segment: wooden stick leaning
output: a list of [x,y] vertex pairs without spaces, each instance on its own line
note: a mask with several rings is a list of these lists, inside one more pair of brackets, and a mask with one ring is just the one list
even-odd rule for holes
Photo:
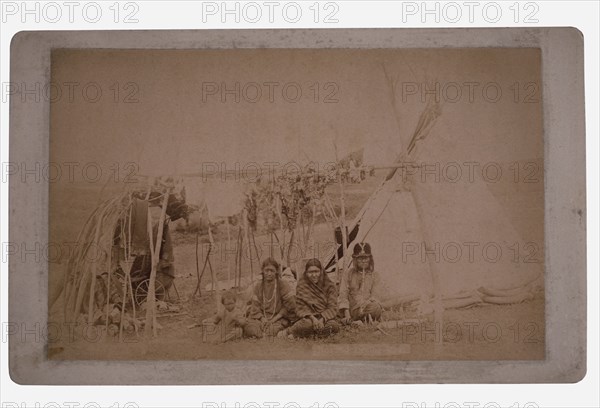
[[[88,268],[85,267],[85,261],[84,264],[84,272],[80,276],[80,281],[74,286],[79,288],[76,290],[77,296],[75,299],[75,306],[73,310],[73,316],[76,320],[83,305],[83,299],[89,284],[90,295],[91,299],[88,304],[89,307],[88,312],[88,322],[90,319],[90,311],[93,318],[93,313],[95,281],[95,275],[98,261],[100,260],[95,259],[89,273],[87,273]],[[89,231],[94,231],[94,238],[85,246],[85,250],[81,255],[80,262],[84,261],[84,259],[92,244],[94,244],[99,247],[98,243],[100,238],[100,234],[107,210],[112,207],[112,205],[119,199],[118,197],[107,201],[105,205],[97,217],[97,221],[94,225],[95,229]],[[93,275],[93,279],[89,282]]]
[[137,336],[138,334],[138,329],[136,321],[136,303],[133,288],[132,281],[130,273],[128,275],[129,287],[129,291],[131,296],[132,308],[132,320],[134,323],[134,328]]
[[[67,268],[67,272],[65,275],[65,280],[63,292],[64,292],[63,309],[63,313],[65,321],[70,321],[72,309],[69,308],[72,302],[73,297],[75,296],[77,275],[75,275],[75,271],[79,270],[79,264],[81,259],[79,255],[80,255],[82,249],[79,244],[75,249],[74,254],[70,257]],[[76,242],[82,242],[82,237],[87,236],[86,232],[92,226],[92,222],[99,210],[97,207],[88,218],[79,234]]]
[[245,221],[243,225],[244,225],[245,232],[247,244],[247,251],[249,259],[250,267],[250,281],[252,282],[254,281],[253,262],[251,245],[250,234],[250,227],[246,214],[246,219],[243,221]]
[[[119,325],[119,341],[122,341],[122,337],[124,322],[126,304],[130,286],[130,276],[131,270],[133,263],[130,259],[130,249],[128,243],[129,243],[130,235],[128,236],[121,227],[121,241],[124,246],[124,256],[125,260],[122,264],[125,268],[122,267],[125,278],[123,285],[123,296],[120,316]],[[131,201],[130,203],[128,217],[128,234],[130,234],[131,228],[130,226],[133,207]]]
[[[108,255],[108,265],[107,288],[106,310],[105,319],[105,332],[108,333],[110,306],[111,277],[112,273],[112,255],[113,251],[112,244],[112,240],[111,242],[110,249]],[[114,226],[113,229],[114,231]]]
[[[340,227],[342,235],[342,254],[341,261],[342,259],[341,268],[338,264],[338,281],[341,285],[344,273],[346,260],[346,255],[348,243],[347,240],[348,240],[346,228],[345,194],[344,185],[341,172],[340,172],[338,167],[338,179],[340,190],[340,204],[341,208],[340,223]],[[339,161],[337,143],[338,142],[334,141],[335,154],[336,160],[337,165],[339,166]]]
[[257,256],[257,260],[259,269],[260,269],[261,259],[260,252],[259,254],[257,243],[256,245],[255,235],[253,230],[250,230],[250,236],[251,236],[254,249]]
[[239,254],[238,256],[239,258],[239,276],[238,287],[241,288],[242,284],[242,268],[243,254],[244,234],[242,226],[240,224],[239,231],[240,241],[238,250]]
[[[90,286],[90,294],[88,302],[88,324],[93,324],[94,310],[95,291],[96,277],[97,267],[99,260],[95,259],[90,270],[90,277],[91,281]],[[98,244],[103,223],[108,206],[101,212],[99,217],[99,221],[97,225],[94,238],[94,242],[98,249]]]
[[241,273],[242,269],[241,266],[242,256],[242,252],[243,238],[241,224],[238,228],[238,236],[236,242],[236,255],[234,277],[234,287],[241,287]]
[[[411,138],[406,149],[400,149],[400,152],[395,162],[402,164],[407,158],[416,156],[415,150],[418,146],[417,143],[426,138],[431,130],[440,114],[439,104],[429,102],[421,114]],[[438,265],[428,257],[429,269],[431,276],[433,285],[434,317],[436,325],[443,328],[443,312],[444,308],[442,300]],[[382,64],[383,73],[389,86],[389,94],[393,112],[399,132],[402,130],[400,117],[397,105],[396,92],[396,86],[399,80],[398,75],[392,76],[387,70],[385,64]],[[423,206],[425,202],[418,188],[411,188],[412,195],[417,211],[418,220],[421,228],[426,245],[431,245],[432,241],[428,231],[423,210]],[[394,166],[387,175],[385,181],[389,180],[393,177],[397,170]],[[436,342],[436,347],[442,345]]]
[[216,273],[214,269],[210,264],[210,260],[208,257],[211,251],[214,246],[214,239],[210,223],[210,215],[208,218],[209,221],[208,226],[208,232],[209,240],[210,244],[209,249],[207,256],[207,261],[210,266],[211,272],[211,290],[216,294],[215,299],[216,297],[216,305],[218,309],[220,302],[220,297],[219,284],[217,278]]
[[122,335],[124,319],[126,303],[128,294],[129,284],[128,286],[130,271],[130,264],[127,260],[123,263],[126,267],[127,271],[124,271],[125,277],[123,284],[123,296],[120,316],[119,327],[119,341],[122,341]]
[[[160,253],[162,242],[162,238],[167,207],[170,192],[166,191],[163,198],[162,209],[159,221],[155,247],[151,252],[152,266],[150,278],[149,287],[146,304],[146,320],[145,333],[146,337],[150,337],[150,330],[152,330],[152,334],[155,338],[157,335],[156,321],[155,282],[160,260]],[[150,214],[148,210],[149,220],[148,227],[151,245],[152,249],[152,226]]]
[[199,242],[199,232],[196,232],[195,237],[195,260],[197,276],[197,285],[195,290],[192,296],[193,297],[198,293],[200,297],[201,295],[201,288],[200,290],[201,282],[201,278],[199,266],[198,252]]
[[[227,249],[230,250],[231,246],[231,239],[230,226],[229,217],[226,217],[226,221],[227,243]],[[227,285],[229,285],[231,280],[231,263],[229,258],[230,257],[226,255],[225,262],[226,262],[227,278]],[[227,255],[227,250],[226,253]]]

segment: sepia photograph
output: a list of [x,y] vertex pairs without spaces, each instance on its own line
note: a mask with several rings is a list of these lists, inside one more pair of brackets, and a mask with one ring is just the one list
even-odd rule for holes
[[49,166],[44,170],[49,182],[48,289],[48,360],[545,360],[545,295],[544,138],[540,48],[485,48],[343,49],[52,49],[50,83],[42,94],[50,103]]
[[226,1],[0,1],[0,270],[0,406],[5,407],[68,407],[339,408],[343,407],[476,408],[598,407],[598,273],[598,176],[599,13],[600,3],[556,1]]

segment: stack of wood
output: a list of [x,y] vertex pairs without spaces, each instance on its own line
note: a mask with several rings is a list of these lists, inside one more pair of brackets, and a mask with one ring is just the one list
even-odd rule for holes
[[[115,288],[115,273],[109,273],[116,270],[119,263],[120,253],[113,249],[114,236],[118,225],[126,218],[130,211],[133,199],[131,193],[125,192],[101,203],[88,218],[77,239],[77,245],[69,261],[64,290],[65,300],[64,306],[65,320],[70,322],[80,320],[80,314],[87,314],[87,324],[93,324],[97,303],[106,300],[107,304],[116,299],[124,299],[122,288]],[[96,288],[106,286],[106,293],[96,292]],[[128,229],[121,229],[121,234],[126,234]],[[110,289],[117,289],[117,292],[110,293]],[[106,284],[103,277],[106,276]],[[102,283],[98,283],[99,279]]]
[[[162,184],[151,186],[129,191],[122,192],[111,198],[100,203],[86,221],[77,239],[77,245],[70,258],[63,288],[65,321],[83,323],[90,325],[104,325],[108,334],[137,333],[139,328],[144,327],[146,333],[156,335],[156,277],[159,266],[163,232],[168,221],[167,206],[173,203],[172,187]],[[151,267],[146,302],[144,322],[136,316],[136,304],[140,301],[134,297],[134,284],[131,277],[132,269],[136,258],[139,254],[149,256]],[[149,207],[160,206],[161,212],[158,221],[153,220]]]

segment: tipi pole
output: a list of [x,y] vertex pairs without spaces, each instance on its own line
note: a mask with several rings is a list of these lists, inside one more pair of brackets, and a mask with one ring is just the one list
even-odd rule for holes
[[[423,212],[423,201],[419,194],[418,188],[413,187],[411,190],[417,211],[429,262],[429,269],[431,274],[434,296],[434,304],[435,310],[434,314],[435,324],[440,323],[440,330],[443,330],[443,307],[438,265],[430,259],[429,254],[431,250],[430,246],[433,242],[430,238],[427,227],[424,222],[425,218]],[[430,101],[420,116],[414,132],[406,150],[402,150],[396,161],[397,166],[393,165],[385,181],[389,181],[394,175],[398,168],[402,167],[407,157],[416,157],[414,151],[418,142],[427,136],[441,112],[437,103],[432,103]],[[399,132],[402,128],[397,106],[396,91],[396,86],[399,80],[398,75],[392,77],[388,72],[383,62],[382,66],[385,77],[389,85],[389,94],[394,116]]]
[[[426,219],[423,213],[423,207],[424,203],[417,187],[413,186],[411,190],[413,198],[414,199],[420,226],[425,244],[426,256],[427,258],[432,281],[434,300],[433,298],[434,308],[434,329],[436,332],[436,338],[439,329],[440,337],[440,342],[443,342],[443,338],[441,334],[443,331],[443,314],[444,310],[443,301],[440,284],[440,275],[438,265],[438,263],[429,255],[435,251],[431,246],[433,243],[427,226],[424,221]],[[439,344],[436,340],[436,346]]]
[[[341,172],[338,167],[338,179],[340,190],[340,204],[341,208],[340,225],[342,236],[342,256],[341,269],[338,264],[338,281],[341,285],[341,277],[343,276],[345,268],[347,245],[346,224],[345,193],[344,184]],[[338,154],[337,143],[334,141],[335,154],[336,158],[336,162],[339,167],[340,164]]]

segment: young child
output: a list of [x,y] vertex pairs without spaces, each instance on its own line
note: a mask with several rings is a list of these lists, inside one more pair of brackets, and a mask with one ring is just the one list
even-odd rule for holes
[[213,317],[205,319],[202,323],[206,325],[217,325],[220,323],[221,327],[222,341],[225,342],[232,340],[240,339],[242,336],[243,327],[245,326],[246,322],[241,311],[237,306],[237,297],[234,291],[227,291],[221,296],[221,301],[223,308],[216,313]]

